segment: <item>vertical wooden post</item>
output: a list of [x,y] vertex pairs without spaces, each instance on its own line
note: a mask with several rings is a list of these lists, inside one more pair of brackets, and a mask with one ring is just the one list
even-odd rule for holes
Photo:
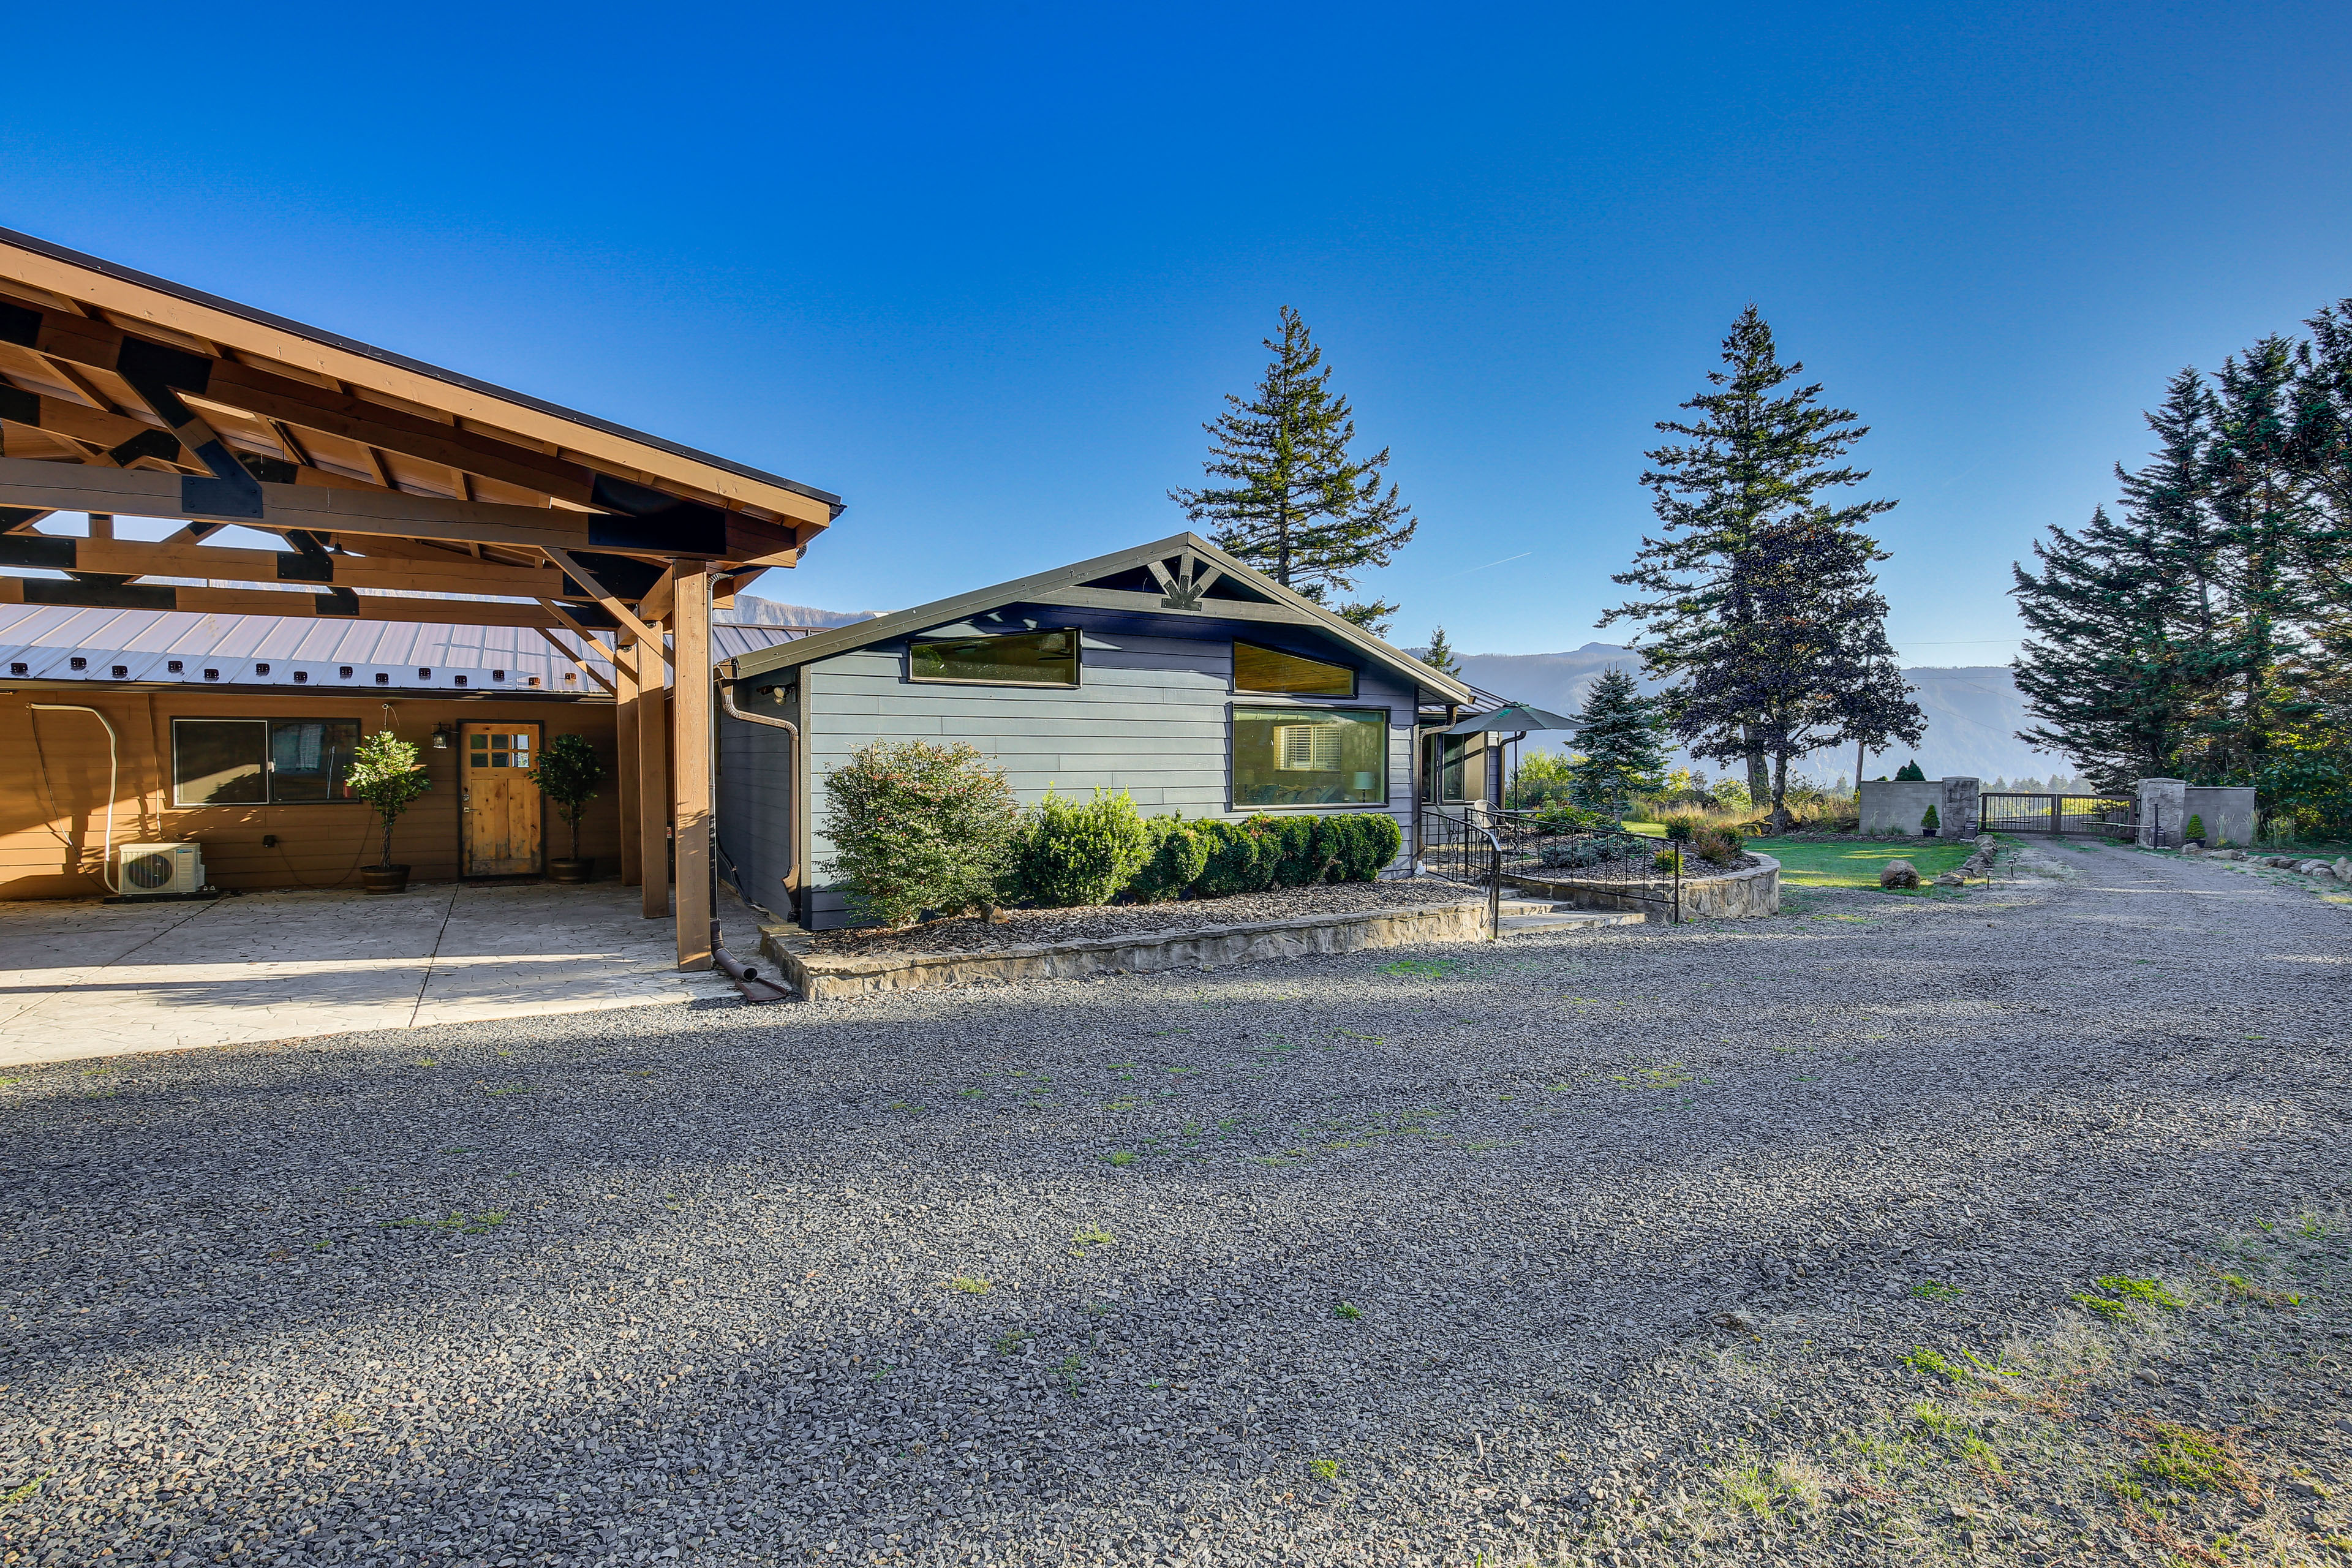
[[637,700],[635,726],[638,760],[637,805],[640,827],[641,908],[645,919],[666,919],[670,911],[668,848],[669,797],[664,669],[660,648],[641,639],[636,646]]
[[638,716],[635,644],[623,642],[615,648],[622,656],[615,671],[615,700],[616,764],[621,870],[623,886],[636,886],[642,881],[641,825],[638,819],[639,772],[640,767],[636,731]]
[[708,970],[713,966],[713,797],[712,749],[714,731],[709,629],[710,578],[706,563],[680,562],[676,568],[674,610],[677,892],[676,922],[678,966],[683,970]]

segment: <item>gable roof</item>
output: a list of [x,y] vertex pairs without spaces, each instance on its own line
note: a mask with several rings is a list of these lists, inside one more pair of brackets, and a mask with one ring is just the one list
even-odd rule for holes
[[[26,304],[80,318],[67,324],[157,341],[197,357],[224,385],[179,387],[219,405],[225,440],[257,456],[276,457],[288,447],[282,426],[304,430],[299,450],[284,454],[303,466],[321,455],[364,479],[379,464],[390,470],[381,482],[428,495],[447,494],[452,470],[480,458],[457,496],[545,506],[544,489],[529,481],[541,470],[561,477],[567,467],[793,524],[807,538],[825,528],[844,509],[840,497],[800,481],[0,226],[0,307]],[[420,453],[345,427],[349,420],[404,421],[422,416],[436,440]],[[12,374],[38,368],[44,361],[22,355],[47,340],[0,334]],[[54,367],[40,382],[88,426],[87,395],[55,380]],[[111,363],[80,363],[77,374],[109,395],[120,390]],[[264,409],[239,399],[257,392],[272,401]],[[269,379],[258,388],[243,385],[235,374]],[[119,407],[138,408],[142,399],[110,397]],[[286,399],[305,400],[289,414]]]
[[[1253,619],[1309,626],[1446,700],[1467,706],[1480,705],[1476,689],[1405,654],[1327,608],[1293,592],[1190,532],[811,636],[781,646],[737,657],[724,668],[731,679],[798,666],[882,643],[1013,603],[1042,603],[1208,619]],[[1166,591],[1166,595],[1090,586],[1096,580],[1147,570]],[[1216,580],[1231,579],[1251,595],[1243,599],[1203,597]]]

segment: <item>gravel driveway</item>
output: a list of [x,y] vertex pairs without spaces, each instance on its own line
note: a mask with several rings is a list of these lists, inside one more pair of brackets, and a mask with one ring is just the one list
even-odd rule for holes
[[2346,1399],[2348,910],[2290,888],[2168,857],[2058,847],[1962,897],[1801,891],[1779,918],[1325,957],[1237,971],[765,1009],[657,1008],[24,1069],[0,1095],[6,1120],[0,1558],[6,1563],[1430,1563],[2155,1560],[2158,1549],[2314,1563],[2351,1549],[2352,1406]]

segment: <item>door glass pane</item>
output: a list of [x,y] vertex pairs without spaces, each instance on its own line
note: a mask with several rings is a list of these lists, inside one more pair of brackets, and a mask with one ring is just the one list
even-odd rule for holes
[[1235,707],[1234,710],[1234,803],[1235,806],[1379,804],[1386,799],[1387,714],[1384,710]]
[[268,798],[264,758],[268,742],[268,723],[257,720],[177,720],[173,721],[173,805],[178,805],[261,804]]
[[360,736],[357,721],[282,721],[270,723],[269,798],[276,803],[315,802],[349,798],[342,782]]

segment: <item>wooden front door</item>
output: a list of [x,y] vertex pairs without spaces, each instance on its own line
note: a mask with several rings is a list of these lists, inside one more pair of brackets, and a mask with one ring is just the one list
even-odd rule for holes
[[461,817],[463,824],[463,876],[492,876],[536,873],[542,870],[541,795],[527,772],[537,763],[539,725],[467,723],[461,736]]

